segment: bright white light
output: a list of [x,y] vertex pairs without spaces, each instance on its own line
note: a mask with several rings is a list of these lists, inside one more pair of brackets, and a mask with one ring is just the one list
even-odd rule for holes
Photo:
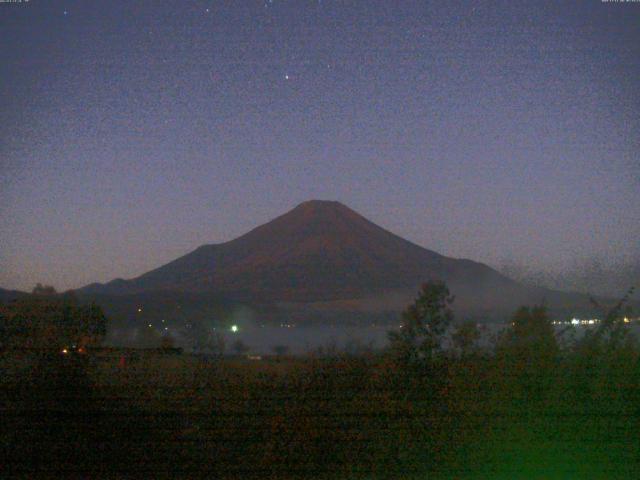
[[151,328],[152,326],[152,324],[148,324],[148,327]]
[[232,325],[231,327],[231,331],[235,333],[236,331],[237,333],[238,329],[237,325]]
[[576,325],[578,325],[580,322],[580,320],[576,318],[574,318],[571,320],[571,324]]
[[67,348],[63,348],[62,351],[63,354],[67,354],[68,353],[68,349]]
[[137,312],[138,310],[138,312],[142,312],[142,308],[138,308]]

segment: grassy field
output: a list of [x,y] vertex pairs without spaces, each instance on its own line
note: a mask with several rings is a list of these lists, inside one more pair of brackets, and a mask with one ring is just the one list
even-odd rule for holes
[[19,358],[6,354],[2,356],[2,449],[6,474],[28,478],[57,474],[112,478],[138,476],[150,478],[476,478],[499,479],[634,478],[640,470],[640,364],[636,353],[626,353],[593,363],[577,357],[560,358],[546,370],[502,358],[477,356],[464,359],[442,359],[422,369],[405,369],[387,356],[282,358],[257,361],[222,359],[209,362],[187,355],[144,357],[122,363],[117,359],[68,359],[57,355]]

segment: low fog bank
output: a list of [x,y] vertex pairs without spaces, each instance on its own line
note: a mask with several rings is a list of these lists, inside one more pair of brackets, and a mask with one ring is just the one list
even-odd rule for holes
[[[360,354],[385,348],[388,344],[388,332],[400,326],[391,327],[387,325],[371,326],[295,326],[288,323],[281,326],[262,326],[258,325],[236,326],[225,328],[212,328],[210,333],[218,334],[223,340],[225,354],[242,353],[252,355],[273,355],[277,347],[284,347],[287,354],[300,355],[319,353],[327,354],[334,353]],[[152,346],[149,342],[149,327],[131,328],[124,327],[111,330],[104,343],[113,346],[140,347]],[[479,344],[482,348],[492,348],[498,335],[507,326],[504,324],[480,324],[479,328],[481,333]],[[165,326],[167,335],[171,337],[175,346],[181,347],[188,352],[194,351],[194,343],[186,329],[178,329],[172,326]],[[563,337],[570,338],[570,329],[578,339],[590,327],[579,325],[571,329],[566,326],[556,326],[556,331],[559,335],[564,331]],[[443,343],[445,348],[451,347],[450,334],[454,329],[453,325]],[[631,330],[636,336],[640,336],[640,324],[631,324]],[[243,353],[235,350],[236,342],[240,342],[247,348]]]

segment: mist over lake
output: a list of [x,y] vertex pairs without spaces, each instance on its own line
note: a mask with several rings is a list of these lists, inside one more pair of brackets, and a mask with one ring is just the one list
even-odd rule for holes
[[[326,353],[345,353],[358,354],[373,350],[383,349],[389,346],[388,331],[399,328],[399,322],[398,326],[384,325],[370,326],[341,326],[337,325],[325,326],[273,326],[247,325],[232,333],[229,328],[217,330],[225,337],[225,354],[234,354],[233,343],[240,340],[249,348],[247,355],[274,355],[274,347],[281,346],[287,347],[287,353],[294,355],[306,355],[320,351]],[[105,343],[115,346],[135,346],[138,338],[137,329],[121,328],[109,332]],[[478,343],[482,347],[490,347],[498,334],[508,327],[503,324],[492,323],[480,325],[481,336]],[[175,344],[190,352],[193,346],[179,333],[174,333]],[[591,327],[577,326],[572,328],[578,339]],[[636,335],[640,335],[640,324],[635,323],[630,326],[630,331]],[[443,338],[443,345],[449,348],[451,339],[450,334]],[[567,330],[567,326],[556,326],[554,330],[558,333]]]

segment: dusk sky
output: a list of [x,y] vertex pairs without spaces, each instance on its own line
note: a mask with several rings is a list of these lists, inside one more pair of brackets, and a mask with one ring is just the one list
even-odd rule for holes
[[599,0],[562,2],[372,1],[78,1],[24,0],[20,3],[0,3],[0,287],[29,289],[37,282],[52,284],[60,290],[139,275],[207,243],[228,241],[310,199],[338,200],[383,227],[422,246],[450,256],[470,258],[496,267],[511,262],[553,272],[592,257],[615,263],[640,263],[640,3],[604,3]]

